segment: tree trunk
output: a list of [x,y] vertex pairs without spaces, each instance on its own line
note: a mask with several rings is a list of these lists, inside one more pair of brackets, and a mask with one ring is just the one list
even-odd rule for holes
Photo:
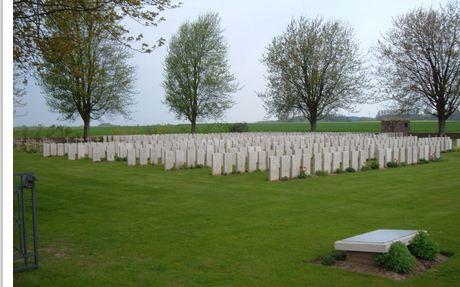
[[196,133],[196,119],[193,119],[191,122],[191,133],[194,134]]
[[90,125],[90,121],[89,117],[84,119],[84,132],[83,136],[86,143],[88,141]]
[[445,135],[445,131],[446,117],[445,118],[444,114],[438,114],[438,134],[439,136],[443,136]]
[[310,130],[311,132],[315,132],[316,131],[317,121],[316,119],[311,119],[309,120],[310,124]]

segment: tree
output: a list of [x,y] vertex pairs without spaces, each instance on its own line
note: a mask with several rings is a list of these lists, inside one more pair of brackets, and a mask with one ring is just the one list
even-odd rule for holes
[[166,93],[165,102],[179,119],[187,119],[191,124],[191,132],[196,133],[196,123],[198,119],[217,118],[221,117],[225,111],[233,105],[230,95],[239,88],[234,76],[230,73],[227,58],[227,46],[224,40],[220,26],[220,19],[217,14],[211,13],[199,17],[195,22],[187,22],[181,25],[178,32],[172,38],[169,44],[168,53],[164,65],[165,77],[163,84]]
[[[151,52],[154,47],[163,45],[165,39],[159,38],[156,44],[150,45],[142,41],[143,34],[136,35],[132,34],[126,25],[122,24],[121,19],[129,19],[142,25],[149,26],[157,26],[158,23],[165,20],[161,14],[164,10],[178,7],[180,4],[170,0],[115,0],[117,1],[102,0],[13,0],[13,53],[15,63],[21,68],[30,72],[38,60],[36,56],[40,49],[37,45],[37,42],[47,38],[51,32],[47,28],[45,24],[54,18],[60,19],[64,15],[70,12],[76,13],[83,17],[86,15],[98,15],[101,17],[95,19],[113,40],[119,42],[128,47],[147,53]],[[132,46],[134,42],[138,42],[139,46]]]
[[58,112],[67,120],[73,120],[79,115],[84,123],[84,138],[88,139],[90,121],[99,119],[105,115],[120,114],[127,116],[129,112],[129,108],[133,101],[134,68],[127,63],[130,56],[123,44],[116,42],[107,35],[106,29],[97,19],[105,16],[96,14],[83,14],[72,11],[61,12],[61,17],[54,17],[52,21],[48,21],[44,24],[50,33],[47,39],[39,42],[41,57],[38,73],[41,84],[44,88],[46,102],[52,111]]
[[25,90],[25,86],[27,82],[27,79],[25,75],[22,70],[17,68],[13,63],[13,99],[14,117],[21,117],[26,115],[26,113],[19,114],[19,110],[27,105],[25,103],[24,101],[24,97],[26,93]]
[[393,100],[401,110],[422,110],[437,117],[438,121],[438,135],[445,135],[445,124],[447,119],[458,110],[460,102],[460,2],[449,2],[447,6],[436,9],[431,8],[425,9],[419,8],[393,19],[393,27],[384,35],[375,48],[374,52],[379,64],[375,70],[379,81],[379,90],[386,99]]
[[360,54],[358,44],[354,39],[353,29],[335,20],[325,21],[320,18],[310,20],[302,17],[297,20],[292,20],[283,34],[274,38],[267,48],[262,60],[267,68],[267,91],[258,95],[263,101],[268,114],[284,119],[301,115],[309,121],[311,131],[315,131],[317,121],[324,117],[341,109],[353,111],[355,104],[365,102],[364,88],[367,86],[366,71],[363,65],[363,58]]

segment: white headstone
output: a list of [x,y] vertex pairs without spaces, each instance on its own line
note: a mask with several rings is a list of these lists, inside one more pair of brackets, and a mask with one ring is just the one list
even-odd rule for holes
[[272,181],[276,181],[280,179],[280,157],[278,156],[271,156],[269,159],[269,180]]
[[48,143],[43,143],[43,156],[45,157],[49,157],[50,155],[50,144]]
[[253,172],[257,170],[257,152],[253,151],[249,152],[248,153],[248,172]]
[[258,169],[261,171],[266,171],[267,169],[267,152],[265,151],[259,151],[258,154]]
[[291,156],[281,156],[280,174],[280,177],[283,178],[289,178],[290,176],[291,157]]
[[176,150],[175,153],[175,168],[178,169],[183,168],[183,167],[185,163],[185,154],[183,150]]
[[359,165],[358,159],[359,157],[359,152],[355,150],[352,150],[350,153],[351,161],[350,159],[351,165],[351,166],[355,171],[359,171],[360,170]]
[[172,151],[165,151],[164,162],[164,169],[167,170],[172,170],[175,164],[175,153]]
[[149,148],[141,148],[139,151],[139,164],[142,165],[146,165],[148,164],[148,160],[149,154],[150,153]]
[[129,148],[127,151],[127,165],[130,166],[135,166],[136,164],[136,158],[135,149],[133,148]]
[[303,171],[304,171],[306,175],[311,175],[311,154],[309,153],[304,153],[302,156],[302,160],[301,167]]
[[213,153],[212,158],[212,175],[221,175],[222,173],[223,158],[223,154],[221,153]]
[[196,164],[200,166],[204,166],[205,164],[205,150],[203,149],[197,149],[196,154]]
[[340,166],[342,157],[341,152],[333,152],[332,155],[332,172],[338,172],[336,171],[340,170]]
[[236,166],[236,171],[240,173],[244,173],[246,169],[246,152],[239,152],[237,153]]
[[223,174],[231,174],[233,171],[233,154],[231,153],[224,153],[223,164]]
[[188,168],[191,168],[195,166],[196,164],[196,150],[194,149],[188,149],[186,152],[186,164]]
[[323,152],[322,155],[322,163],[321,170],[326,172],[331,173],[331,154],[327,152]]
[[291,169],[290,177],[292,178],[296,178],[298,177],[300,173],[301,159],[301,155],[299,154],[295,154],[291,156],[291,162],[290,171]]

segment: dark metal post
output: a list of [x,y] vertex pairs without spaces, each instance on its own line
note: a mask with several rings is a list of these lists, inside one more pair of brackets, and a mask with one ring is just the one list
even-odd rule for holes
[[[20,173],[14,175],[19,177],[20,183],[14,192],[14,196],[17,201],[17,210],[13,219],[15,227],[18,233],[17,246],[13,244],[14,260],[14,272],[38,268],[38,248],[37,229],[36,206],[35,183],[35,176],[31,173]],[[29,254],[28,237],[27,239],[28,234],[27,229],[28,229],[26,217],[28,214],[31,218],[33,242],[33,253]],[[26,210],[26,191],[30,189],[31,195],[31,210]],[[33,258],[33,260],[29,260],[29,256]]]

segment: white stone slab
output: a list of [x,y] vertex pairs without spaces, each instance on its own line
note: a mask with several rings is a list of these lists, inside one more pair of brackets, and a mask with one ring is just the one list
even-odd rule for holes
[[399,241],[407,245],[409,244],[413,237],[417,234],[418,230],[401,230],[383,229],[380,229],[369,232],[337,241],[333,244],[336,250],[346,251],[369,252],[383,253],[387,252],[392,244]]

